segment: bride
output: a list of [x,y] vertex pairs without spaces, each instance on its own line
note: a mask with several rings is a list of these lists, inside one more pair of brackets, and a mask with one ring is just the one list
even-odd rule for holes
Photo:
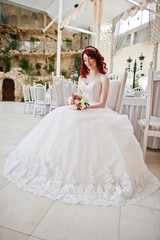
[[81,72],[79,82],[79,88],[88,100],[90,105],[86,109],[77,111],[72,109],[70,105],[57,108],[44,117],[38,125],[20,142],[15,151],[10,154],[5,162],[4,171],[4,176],[19,187],[38,195],[68,203],[76,203],[94,205],[111,205],[116,206],[129,204],[148,196],[160,187],[160,183],[157,179],[148,169],[143,160],[142,152],[139,144],[134,136],[132,127],[126,115],[121,115],[105,107],[107,99],[109,87],[109,81],[107,77],[107,68],[103,58],[96,47],[89,46],[84,49],[82,56],[82,61]]

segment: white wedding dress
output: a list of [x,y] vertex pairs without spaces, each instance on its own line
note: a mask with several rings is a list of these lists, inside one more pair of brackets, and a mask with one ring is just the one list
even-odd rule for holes
[[[148,196],[160,187],[160,183],[157,179],[148,169],[143,160],[142,153],[140,146],[133,134],[133,129],[126,115],[120,115],[109,109],[105,108],[78,110],[74,110],[69,106],[64,106],[56,109],[51,112],[20,142],[15,151],[10,154],[5,163],[4,170],[4,174],[8,179],[19,187],[38,195],[68,203],[76,203],[94,205],[112,205],[116,206],[129,204]],[[82,80],[80,87],[90,102],[98,102],[100,97],[101,87],[99,82],[87,84]]]

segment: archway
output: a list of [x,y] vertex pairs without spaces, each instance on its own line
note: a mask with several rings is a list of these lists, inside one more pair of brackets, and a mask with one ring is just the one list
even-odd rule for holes
[[5,78],[3,81],[2,90],[2,101],[15,101],[15,97],[14,92],[15,88],[15,84],[13,80],[9,78]]

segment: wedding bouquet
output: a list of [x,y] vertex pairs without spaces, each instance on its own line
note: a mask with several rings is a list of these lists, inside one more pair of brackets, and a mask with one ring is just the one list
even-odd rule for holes
[[68,98],[68,104],[71,105],[72,108],[76,110],[82,110],[86,108],[88,105],[89,107],[89,102],[88,104],[87,100],[84,95],[83,95],[79,92],[75,93],[71,93],[73,94]]

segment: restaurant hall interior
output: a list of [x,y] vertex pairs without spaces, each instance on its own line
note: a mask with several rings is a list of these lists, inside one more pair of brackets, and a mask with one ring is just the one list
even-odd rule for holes
[[[68,104],[67,98],[74,92],[78,90],[78,83],[81,61],[81,55],[85,47],[89,45],[97,47],[103,55],[107,64],[109,80],[121,80],[127,71],[126,83],[120,98],[120,107],[117,114],[126,114],[132,125],[135,137],[142,146],[143,134],[141,130],[140,121],[146,117],[149,101],[149,87],[148,83],[150,66],[156,73],[156,84],[153,90],[152,112],[156,118],[160,119],[160,15],[160,0],[46,0],[0,0],[0,138],[0,240],[102,240],[106,239],[117,240],[160,240],[160,189],[150,196],[133,204],[122,206],[94,206],[75,204],[68,204],[35,195],[17,187],[3,176],[3,168],[6,158],[16,147],[21,140],[51,111],[58,107]],[[145,162],[151,172],[160,180],[160,121],[158,120],[158,134],[147,139],[147,150],[145,156]],[[32,93],[36,84],[43,85],[46,93],[44,105],[38,105]],[[57,83],[53,106],[50,89]],[[111,96],[109,102],[113,104],[115,97]],[[117,95],[119,90],[112,89]],[[117,109],[114,105],[113,110]]]

